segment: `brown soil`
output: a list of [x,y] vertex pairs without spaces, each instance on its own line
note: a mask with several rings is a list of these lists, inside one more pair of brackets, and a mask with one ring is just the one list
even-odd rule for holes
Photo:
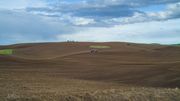
[[[180,87],[180,47],[176,46],[172,46],[144,44],[124,43],[99,43],[77,42],[65,42],[63,43],[48,43],[26,44],[21,44],[6,46],[1,46],[0,49],[10,48],[14,49],[13,55],[9,56],[0,56],[0,94],[10,93],[11,90],[6,90],[9,88],[16,88],[16,90],[20,90],[21,88],[28,89],[29,92],[40,88],[34,88],[40,86],[53,91],[57,88],[61,89],[63,88],[67,90],[73,87],[72,89],[80,88],[93,90],[94,89],[105,89],[121,87],[148,87],[169,88],[173,88]],[[89,46],[91,45],[103,45],[110,46],[110,49],[98,49],[98,53],[91,53]]]

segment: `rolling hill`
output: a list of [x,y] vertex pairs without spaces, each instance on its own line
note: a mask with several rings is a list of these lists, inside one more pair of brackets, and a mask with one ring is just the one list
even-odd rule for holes
[[[61,89],[63,88],[67,90],[69,87],[73,89],[77,88],[92,89],[97,89],[104,88],[102,89],[125,87],[136,87],[175,88],[180,87],[180,47],[154,44],[141,44],[117,42],[96,43],[86,42],[63,42],[61,43],[47,43],[25,44],[20,44],[5,46],[1,46],[0,49],[13,49],[13,54],[5,56],[6,55],[0,55],[0,80],[1,84],[8,85],[5,87],[10,87],[10,85],[17,86],[17,90],[21,89],[22,85],[29,91],[38,85],[47,89],[50,89],[54,87]],[[96,46],[109,46],[109,48],[96,49],[98,53],[91,53],[91,45]],[[6,92],[6,89],[2,88],[0,90]]]

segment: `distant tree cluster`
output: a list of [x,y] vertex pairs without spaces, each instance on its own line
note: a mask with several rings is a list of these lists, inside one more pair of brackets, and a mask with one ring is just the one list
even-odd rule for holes
[[78,41],[71,40],[67,40],[67,42],[76,42]]

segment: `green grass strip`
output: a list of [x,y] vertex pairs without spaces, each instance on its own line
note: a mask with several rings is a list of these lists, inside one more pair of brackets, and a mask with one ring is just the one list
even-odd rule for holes
[[180,44],[172,44],[172,46],[180,46]]
[[0,55],[12,55],[13,54],[13,50],[11,49],[2,49],[4,50],[0,50]]
[[109,46],[99,46],[93,45],[88,47],[90,47],[90,48],[103,49],[112,48]]

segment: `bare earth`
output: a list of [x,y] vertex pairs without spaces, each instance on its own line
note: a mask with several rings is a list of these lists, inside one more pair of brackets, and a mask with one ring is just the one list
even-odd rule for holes
[[[166,46],[154,44],[145,44],[123,43],[104,43],[72,42],[62,43],[48,43],[26,44],[20,44],[8,46],[0,46],[0,49],[5,49],[9,48],[14,50],[14,54],[10,56],[4,56],[0,55],[0,101],[180,101],[180,47],[176,46]],[[112,47],[108,49],[98,49],[98,53],[90,53],[90,45],[104,45]]]

